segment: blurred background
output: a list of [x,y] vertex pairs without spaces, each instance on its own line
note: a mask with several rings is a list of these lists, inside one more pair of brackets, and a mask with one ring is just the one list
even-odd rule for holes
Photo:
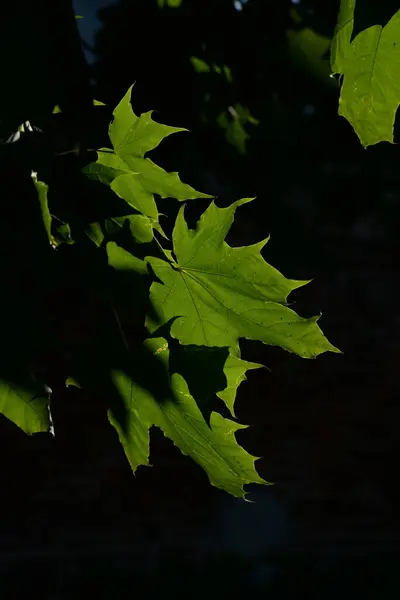
[[[256,343],[242,342],[243,358],[263,363],[269,368],[250,372],[237,397],[237,417],[251,426],[238,439],[252,454],[264,457],[256,463],[261,476],[276,485],[249,492],[254,505],[232,498],[210,486],[205,474],[157,431],[152,431],[151,469],[141,468],[133,477],[115,433],[103,417],[94,423],[90,402],[80,405],[78,389],[68,417],[53,440],[26,436],[4,418],[0,419],[1,516],[0,521],[0,574],[4,598],[75,598],[85,594],[98,598],[118,597],[122,593],[193,598],[338,598],[397,598],[400,542],[399,487],[396,483],[400,388],[398,376],[400,317],[397,296],[400,257],[398,239],[400,216],[400,154],[397,145],[381,144],[364,151],[349,124],[337,115],[339,89],[337,79],[330,77],[329,50],[339,7],[339,0],[74,0],[94,97],[113,108],[134,81],[132,103],[135,113],[155,109],[154,119],[192,131],[166,139],[152,155],[166,170],[179,170],[182,180],[217,197],[217,203],[224,206],[241,197],[257,196],[256,201],[240,209],[228,243],[243,246],[271,235],[263,257],[290,278],[314,280],[291,297],[296,312],[307,317],[322,312],[320,326],[329,340],[345,354],[322,355],[311,361]],[[385,24],[398,8],[394,2],[357,1],[355,32],[376,23]],[[197,200],[192,219],[207,205]]]

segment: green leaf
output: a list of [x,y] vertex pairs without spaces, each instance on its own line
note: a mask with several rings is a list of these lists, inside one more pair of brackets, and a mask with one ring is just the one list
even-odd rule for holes
[[207,73],[211,71],[211,69],[210,65],[200,58],[195,56],[190,56],[190,61],[192,65],[196,72],[201,73]]
[[134,214],[125,216],[112,218],[105,220],[103,225],[99,222],[93,222],[88,224],[85,229],[85,233],[94,244],[100,247],[104,238],[103,226],[107,233],[112,234],[122,229],[126,223],[127,223],[135,241],[139,243],[149,243],[153,240],[154,234],[154,229],[163,237],[167,239],[167,237],[158,221],[140,214]]
[[354,24],[354,20],[355,0],[341,0],[340,5],[340,10],[337,23],[334,34],[331,47],[331,67],[334,74],[344,73],[346,62],[351,53],[350,48],[350,42]]
[[151,300],[159,318],[148,317],[146,324],[151,332],[176,317],[171,327],[171,335],[182,343],[209,346],[225,346],[231,348],[237,356],[239,338],[245,338],[262,341],[267,344],[279,346],[306,358],[312,358],[325,351],[339,352],[323,335],[316,322],[318,317],[302,318],[286,306],[288,293],[309,282],[289,280],[264,261],[260,253],[266,241],[248,247],[232,248],[224,241],[233,221],[236,208],[252,199],[243,199],[222,210],[212,203],[202,216],[195,230],[189,230],[185,221],[182,207],[176,221],[173,234],[174,253],[177,262],[169,262],[151,257],[147,258],[157,278],[163,283],[156,282],[151,285]]
[[129,224],[130,230],[135,240],[140,243],[148,243],[152,241],[153,237],[153,220],[145,216],[141,215],[131,215],[125,219]]
[[154,200],[154,196],[145,189],[136,174],[132,173],[127,173],[117,177],[111,184],[111,188],[118,196],[122,198],[132,207],[145,215],[154,219],[158,219],[158,213],[156,204]]
[[70,245],[75,243],[71,235],[71,230],[69,224],[61,221],[55,217],[60,223],[55,229],[55,233],[53,236],[52,229],[53,218],[50,213],[48,203],[48,192],[49,188],[48,185],[43,182],[38,180],[36,172],[32,171],[31,176],[37,192],[41,210],[44,228],[49,241],[52,247],[55,248],[61,244],[65,243]]
[[[169,197],[181,200],[212,197],[206,194],[198,192],[188,185],[181,182],[176,172],[168,173],[148,159],[144,158],[145,154],[158,146],[164,138],[174,133],[187,130],[181,128],[166,126],[153,121],[151,111],[137,117],[131,107],[130,99],[133,85],[131,86],[113,113],[114,119],[109,128],[109,134],[114,150],[103,148],[98,153],[98,160],[83,170],[89,176],[110,185],[116,177],[124,173],[134,174],[142,189],[148,194],[157,194],[164,198]],[[129,192],[127,198],[123,197],[127,202],[133,198]]]
[[156,148],[161,142],[165,138],[171,134],[187,130],[183,128],[172,127],[160,124],[152,120],[152,110],[137,117],[132,109],[130,100],[133,86],[131,86],[119,104],[118,104],[113,113],[114,119],[109,128],[109,136],[114,148],[115,153],[125,160],[134,157],[143,158],[146,153]]
[[100,247],[104,239],[104,236],[101,225],[99,222],[92,222],[87,225],[85,229],[85,233],[93,243],[99,247]]
[[80,383],[73,377],[72,376],[68,376],[65,382],[66,387],[75,387],[80,389],[82,387]]
[[155,229],[164,237],[166,237],[159,223],[154,219],[141,215],[134,214],[122,217],[113,218],[106,221],[105,226],[108,231],[113,225],[117,230],[123,228],[126,223],[128,224],[132,235],[136,242],[141,243],[150,243],[153,238],[153,229]]
[[48,205],[48,185],[43,182],[38,180],[37,173],[32,171],[31,176],[37,192],[41,210],[43,223],[48,239],[50,243],[54,248],[57,247],[58,243],[52,234],[51,230],[52,220]]
[[123,174],[130,174],[131,170],[127,166],[122,159],[115,154],[112,149],[102,148],[97,151],[98,158],[97,161],[86,166],[83,171],[90,179],[99,181],[104,184],[110,186],[114,179]]
[[[117,370],[112,373],[113,380],[123,402],[127,416],[127,422],[123,428],[111,409],[109,413],[110,421],[117,431],[133,471],[140,465],[149,465],[149,431],[152,426],[158,426],[164,433],[184,454],[189,456],[199,464],[206,472],[212,485],[222,489],[237,497],[244,497],[243,486],[250,483],[266,483],[257,473],[254,467],[255,458],[238,445],[235,436],[236,431],[245,427],[225,418],[215,412],[211,412],[209,425],[205,420],[189,389],[188,385],[183,376],[176,372],[169,376],[168,391],[163,398],[157,398],[146,388],[142,386],[124,372]],[[167,374],[170,358],[170,351],[167,340],[163,338],[148,339],[144,344]],[[199,377],[206,375],[198,364]]]
[[228,357],[224,366],[224,371],[227,381],[227,387],[216,394],[222,399],[233,417],[236,417],[234,410],[234,405],[238,388],[241,383],[246,380],[246,372],[249,370],[258,369],[263,367],[263,365],[246,361],[241,359],[231,354]]
[[23,376],[19,376],[10,381],[0,379],[0,412],[29,435],[40,432],[48,432],[50,428],[49,409],[49,398],[41,387],[34,385]]
[[115,269],[121,271],[129,271],[136,274],[143,275],[149,275],[145,261],[134,256],[130,253],[119,246],[114,242],[109,242],[106,247],[107,251],[109,265]]
[[399,75],[400,49],[400,9],[385,26],[375,25],[361,32],[350,42],[354,21],[355,0],[342,0],[338,23],[332,44],[331,63],[333,73],[344,75],[339,102],[339,114],[350,122],[364,147],[383,141],[393,142],[393,128],[397,109],[400,103],[400,79]]
[[[100,148],[97,152],[97,161],[86,166],[83,171],[88,177],[111,187],[113,191],[131,207],[150,220],[146,220],[134,214],[130,220],[131,233],[138,242],[147,243],[153,239],[154,229],[166,237],[159,223],[159,215],[153,194],[157,194],[163,198],[170,197],[183,201],[194,198],[212,197],[199,192],[180,180],[177,172],[168,173],[144,155],[158,146],[164,138],[174,133],[187,130],[181,128],[166,126],[153,121],[151,111],[138,116],[133,112],[130,101],[132,85],[113,113],[114,118],[109,127],[109,135],[114,149]],[[100,224],[92,225],[85,232],[99,246],[104,238]],[[114,217],[111,224],[123,225],[126,220]]]
[[56,233],[55,237],[57,245],[64,243],[71,245],[75,243],[73,239],[72,238],[70,225],[67,223],[62,223],[57,227],[56,228]]

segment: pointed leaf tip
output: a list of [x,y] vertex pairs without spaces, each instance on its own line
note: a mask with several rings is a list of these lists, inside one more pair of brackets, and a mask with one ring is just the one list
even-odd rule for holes
[[277,270],[265,262],[259,251],[259,246],[232,248],[224,241],[231,226],[237,205],[251,200],[244,199],[222,209],[211,203],[199,220],[195,230],[189,230],[185,221],[183,209],[179,212],[173,234],[174,253],[181,269],[177,270],[160,259],[148,259],[153,271],[162,284],[155,282],[151,288],[151,299],[158,316],[155,321],[149,318],[147,324],[151,331],[158,326],[175,317],[179,317],[172,325],[171,334],[182,343],[210,346],[237,348],[240,337],[262,341],[267,344],[279,346],[306,358],[314,357],[322,352],[333,351],[333,347],[324,336],[316,323],[316,318],[304,319],[286,306],[287,295],[301,283],[287,279]]

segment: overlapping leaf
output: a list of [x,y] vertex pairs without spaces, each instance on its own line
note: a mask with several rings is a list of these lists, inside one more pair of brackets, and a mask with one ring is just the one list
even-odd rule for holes
[[49,410],[49,398],[45,391],[34,385],[30,382],[26,382],[23,377],[19,376],[12,380],[0,378],[0,412],[24,431],[29,434],[49,431],[50,427]]
[[246,380],[246,371],[261,368],[263,365],[246,361],[230,353],[224,365],[224,371],[227,381],[227,385],[225,389],[218,392],[217,396],[222,399],[233,417],[236,417],[234,407],[238,387],[242,382]]
[[83,170],[88,176],[110,186],[112,190],[136,210],[153,219],[159,218],[154,198],[154,193],[164,198],[170,197],[181,201],[189,199],[211,197],[198,191],[182,182],[176,172],[169,173],[144,156],[150,151],[157,147],[163,139],[172,134],[185,130],[181,128],[159,124],[153,120],[151,111],[138,116],[133,112],[130,101],[132,85],[113,113],[114,119],[109,128],[109,134],[113,149],[103,148],[98,151],[98,158],[96,162],[89,165]]
[[222,210],[213,203],[204,212],[195,230],[188,229],[182,208],[177,218],[173,234],[174,254],[176,260],[169,262],[149,256],[148,261],[159,281],[151,285],[151,300],[159,317],[148,317],[147,324],[150,331],[154,331],[161,325],[176,317],[171,328],[171,335],[182,343],[210,346],[226,346],[237,352],[239,338],[259,340],[267,344],[279,346],[306,358],[312,358],[325,351],[339,352],[324,336],[316,323],[318,316],[306,319],[299,316],[286,305],[288,293],[308,282],[289,280],[263,260],[260,252],[266,241],[247,247],[232,248],[224,241],[233,221],[236,208],[251,199],[243,199]]
[[331,64],[333,73],[344,75],[339,102],[339,114],[350,122],[364,147],[383,141],[393,142],[393,128],[397,109],[400,103],[400,79],[399,75],[400,53],[400,9],[385,26],[375,25],[362,31],[351,41],[354,22],[354,15],[356,0],[342,0],[338,23],[332,43]]
[[[244,427],[216,413],[214,403],[218,395],[233,416],[237,390],[249,370],[261,367],[240,358],[239,339],[244,337],[279,346],[305,357],[314,357],[325,351],[339,352],[323,335],[316,322],[318,318],[303,319],[287,306],[288,293],[308,282],[289,280],[264,261],[260,253],[266,241],[248,247],[231,248],[224,240],[232,224],[237,207],[252,200],[243,199],[224,209],[217,208],[213,202],[202,216],[195,230],[188,230],[182,207],[177,218],[173,234],[173,250],[162,248],[165,258],[148,257],[144,260],[111,242],[106,245],[109,266],[119,273],[125,300],[137,311],[147,305],[151,275],[155,275],[150,290],[150,309],[146,321],[147,328],[153,336],[133,349],[125,342],[128,363],[111,369],[111,376],[117,395],[111,395],[110,421],[116,429],[133,470],[149,463],[149,429],[156,425],[186,454],[192,457],[207,473],[212,484],[236,496],[244,497],[243,486],[249,483],[265,483],[255,470],[255,459],[237,444],[234,432]],[[207,196],[182,183],[176,173],[167,173],[144,156],[167,136],[181,130],[155,123],[149,112],[137,118],[130,106],[130,89],[114,111],[114,120],[108,129],[113,149],[102,148],[98,153],[98,160],[85,169],[88,175],[106,184],[132,207],[136,214],[108,218],[103,224],[91,223],[86,232],[97,245],[103,244],[104,234],[128,225],[137,242],[151,242],[154,227],[160,229],[155,194],[180,200]],[[117,274],[113,290],[118,293],[120,280]]]
[[[108,418],[117,430],[133,471],[139,466],[149,464],[149,430],[153,425],[158,427],[178,446],[182,453],[191,457],[205,470],[212,484],[238,497],[244,497],[243,486],[250,483],[265,483],[254,468],[255,459],[236,443],[235,432],[244,427],[211,411],[209,423],[207,423],[183,376],[176,372],[169,374],[170,352],[166,338],[154,338],[146,341],[146,347],[164,368],[168,378],[169,385],[164,397],[156,397],[146,388],[137,383],[134,377],[128,377],[124,371],[115,371],[112,376],[126,409],[127,421],[123,428],[111,410]],[[208,376],[202,371],[198,353],[193,356],[196,361],[199,381]],[[220,390],[224,384],[219,383]]]
[[31,176],[38,195],[43,224],[44,228],[50,244],[54,249],[61,243],[73,244],[74,242],[71,236],[71,231],[68,223],[60,222],[59,226],[55,228],[55,232],[53,235],[52,228],[53,218],[50,212],[48,202],[48,195],[49,187],[45,182],[38,180],[37,172],[32,172]]

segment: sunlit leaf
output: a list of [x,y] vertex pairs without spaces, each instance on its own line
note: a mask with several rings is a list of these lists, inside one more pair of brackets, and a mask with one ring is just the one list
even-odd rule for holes
[[355,0],[342,0],[339,18],[332,45],[331,60],[332,72],[343,76],[339,102],[339,114],[347,119],[353,127],[364,147],[383,141],[393,142],[393,129],[397,109],[400,103],[400,79],[399,75],[400,53],[400,9],[385,26],[375,25],[362,31],[351,41],[354,21]]
[[[124,173],[134,175],[146,194],[157,194],[164,198],[169,197],[181,200],[210,197],[209,195],[196,191],[190,186],[180,181],[177,172],[168,173],[149,159],[145,158],[145,154],[157,147],[164,138],[174,133],[185,131],[185,129],[160,124],[153,120],[151,111],[137,117],[132,110],[130,99],[133,85],[131,86],[113,113],[114,119],[109,128],[110,139],[113,145],[113,149],[101,149],[98,153],[98,160],[83,170],[89,176],[110,185],[117,176]],[[128,202],[132,195],[128,191],[128,200],[123,196]]]
[[246,371],[251,370],[258,369],[263,367],[263,365],[246,361],[241,359],[238,357],[230,354],[227,359],[224,366],[224,371],[227,381],[227,387],[216,394],[223,400],[233,417],[235,416],[234,406],[238,387],[242,382],[246,380]]
[[302,318],[287,306],[287,295],[308,282],[287,279],[263,259],[260,253],[266,241],[246,247],[232,248],[226,244],[225,239],[233,221],[236,208],[252,199],[242,199],[225,209],[218,208],[213,202],[203,214],[195,230],[188,229],[182,207],[177,218],[173,234],[174,254],[177,262],[168,262],[161,259],[149,257],[148,261],[160,282],[153,283],[151,289],[151,299],[159,318],[148,317],[147,322],[150,331],[154,331],[162,324],[176,318],[171,327],[171,335],[182,343],[211,346],[226,346],[236,351],[240,337],[259,340],[267,344],[278,346],[306,358],[313,358],[325,351],[339,352],[324,336],[317,324],[318,317]]
[[[145,344],[168,374],[169,391],[164,398],[156,398],[145,388],[141,386],[121,371],[114,371],[113,379],[124,404],[128,417],[127,425],[123,428],[111,410],[109,416],[111,422],[117,430],[121,441],[134,472],[139,465],[149,465],[149,431],[152,426],[158,426],[164,433],[184,454],[189,456],[204,469],[213,485],[222,489],[237,497],[244,497],[243,486],[250,483],[265,483],[254,468],[255,459],[236,443],[235,432],[245,427],[227,419],[215,412],[211,412],[209,425],[205,420],[188,387],[187,383],[180,373],[168,373],[170,353],[167,341],[163,338],[148,339]],[[201,371],[201,364],[198,364],[199,377],[207,375]]]
[[11,381],[0,379],[0,412],[24,431],[29,434],[44,432],[48,432],[50,429],[49,397],[44,388],[35,385],[24,377],[20,375]]

